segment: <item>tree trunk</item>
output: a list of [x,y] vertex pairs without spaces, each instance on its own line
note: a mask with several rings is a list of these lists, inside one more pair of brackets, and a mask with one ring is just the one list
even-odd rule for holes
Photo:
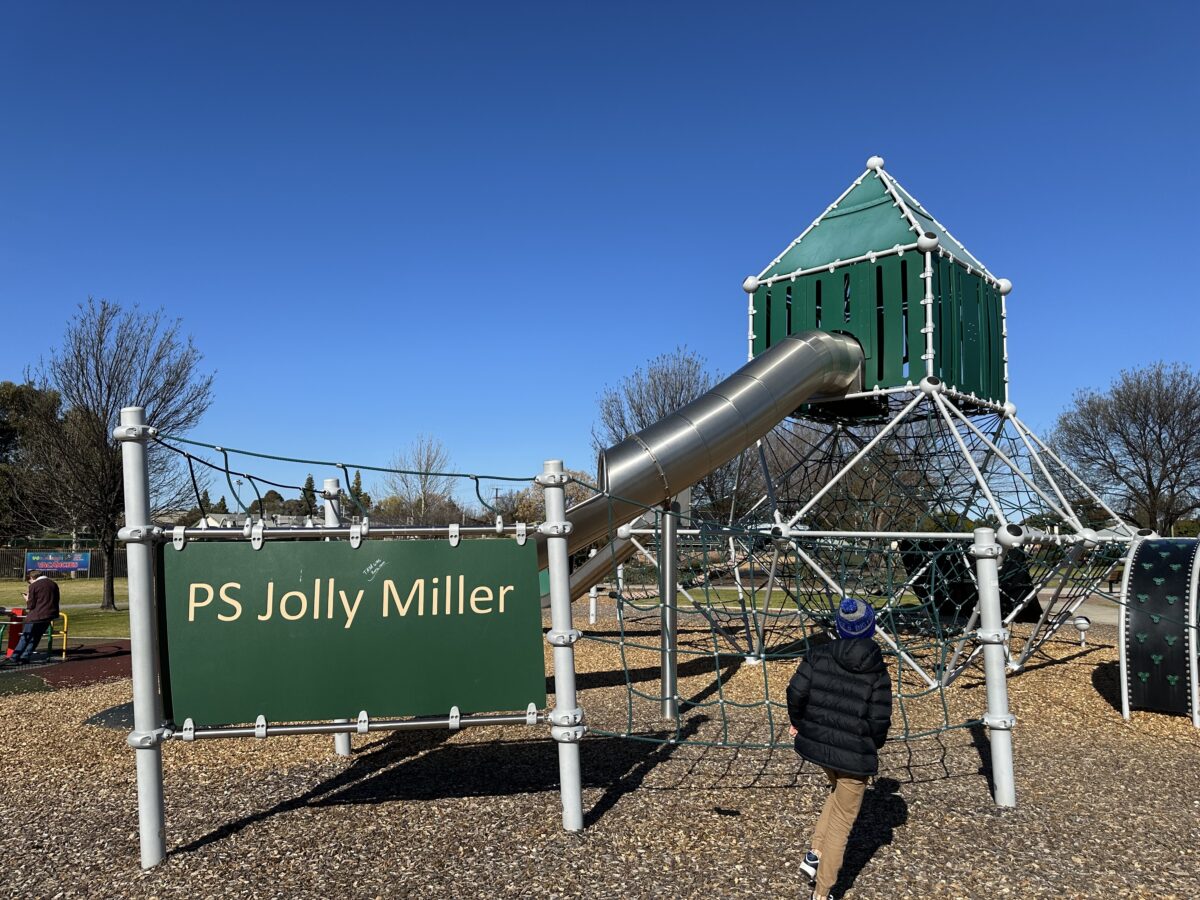
[[104,610],[116,610],[115,598],[114,579],[115,556],[116,550],[115,541],[108,539],[101,540],[101,546],[104,557],[104,576],[103,595],[100,608]]

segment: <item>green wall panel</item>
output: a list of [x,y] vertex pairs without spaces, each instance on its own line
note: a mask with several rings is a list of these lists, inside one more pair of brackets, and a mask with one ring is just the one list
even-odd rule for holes
[[770,288],[770,301],[771,309],[769,342],[773,345],[779,342],[788,335],[787,322],[788,317],[787,290],[790,285],[786,282],[778,282]]
[[982,371],[982,362],[980,342],[980,312],[981,308],[979,294],[980,280],[977,276],[963,272],[959,272],[959,281],[961,289],[960,302],[960,356],[962,372],[961,390],[978,395],[983,394]]
[[181,552],[169,547],[160,551],[158,586],[160,661],[167,718],[178,723],[190,717],[199,725],[252,722],[260,714],[275,722],[355,717],[364,708],[371,716],[442,715],[457,705],[462,713],[525,709],[529,703],[545,705],[545,678],[537,563],[533,542],[520,546],[510,539],[468,540],[453,548],[447,541],[364,541],[357,550],[345,541],[268,542],[257,552],[247,543],[189,542]]
[[[875,260],[811,274],[755,292],[754,350],[757,354],[786,335],[813,329],[851,334],[862,344],[866,359],[866,385],[892,388],[924,378],[925,308],[924,254],[910,251],[902,256],[884,255]],[[1004,399],[1001,303],[997,289],[980,276],[968,273],[961,265],[943,258],[934,260],[932,277],[934,372],[953,388],[1001,403]],[[788,331],[787,290],[791,291],[791,322]]]

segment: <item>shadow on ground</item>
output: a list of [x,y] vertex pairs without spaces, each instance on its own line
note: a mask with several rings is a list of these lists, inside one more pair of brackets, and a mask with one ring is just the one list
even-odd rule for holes
[[[352,804],[372,804],[481,796],[502,796],[559,790],[557,744],[550,740],[447,744],[450,731],[418,731],[394,733],[356,752],[354,761],[346,770],[295,797],[225,825],[170,853],[189,853],[225,839],[274,816],[299,809]],[[593,736],[587,740],[588,751],[581,759],[583,788],[604,788],[604,794],[590,810],[585,810],[585,826],[594,824],[625,795],[638,787],[652,769],[674,753],[674,744]],[[653,736],[664,741],[667,733]]]
[[880,848],[893,843],[894,829],[906,823],[908,818],[907,804],[897,792],[900,785],[895,779],[879,777],[865,793],[860,813],[848,841],[842,867],[832,895],[840,897],[850,890],[859,874]]
[[1120,668],[1119,661],[1100,662],[1094,669],[1091,678],[1093,686],[1101,697],[1117,712],[1121,712]]

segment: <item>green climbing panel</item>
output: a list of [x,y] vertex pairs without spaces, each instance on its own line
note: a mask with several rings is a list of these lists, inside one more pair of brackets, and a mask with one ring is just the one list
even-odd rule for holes
[[1139,544],[1131,561],[1125,603],[1125,634],[1126,680],[1130,707],[1185,715],[1191,712],[1189,655],[1196,652],[1188,625],[1189,611],[1197,601],[1191,589],[1200,543],[1193,539],[1147,539]]

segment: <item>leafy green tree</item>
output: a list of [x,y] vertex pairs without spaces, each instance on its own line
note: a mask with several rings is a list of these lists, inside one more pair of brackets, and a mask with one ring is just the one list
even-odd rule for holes
[[250,512],[254,515],[270,515],[282,513],[285,502],[283,496],[277,491],[273,489],[269,489],[262,497],[261,503],[257,498],[249,506]]
[[370,494],[363,490],[361,470],[356,470],[348,493],[352,501],[343,506],[343,513],[347,515],[361,515],[360,508],[369,513],[372,503]]

